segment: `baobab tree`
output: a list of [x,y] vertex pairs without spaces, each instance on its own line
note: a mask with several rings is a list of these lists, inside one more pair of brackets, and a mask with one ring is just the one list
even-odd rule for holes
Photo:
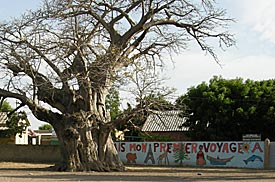
[[151,65],[161,62],[164,54],[182,51],[187,47],[189,42],[195,41],[202,49],[217,59],[214,49],[208,42],[214,42],[210,39],[217,40],[221,46],[230,46],[235,43],[231,34],[227,32],[227,25],[233,20],[226,17],[225,11],[215,7],[214,1],[208,0],[195,1],[183,0],[72,0],[65,1],[60,0],[44,0],[40,9],[25,14],[20,18],[0,25],[0,48],[1,82],[0,97],[13,98],[30,109],[35,117],[52,125],[59,139],[62,158],[60,164],[56,165],[58,170],[80,171],[87,170],[101,171],[120,170],[125,169],[118,156],[110,136],[110,132],[115,125],[126,122],[127,118],[111,121],[105,106],[105,98],[113,83],[119,78],[123,77],[122,72],[132,65],[145,62]]

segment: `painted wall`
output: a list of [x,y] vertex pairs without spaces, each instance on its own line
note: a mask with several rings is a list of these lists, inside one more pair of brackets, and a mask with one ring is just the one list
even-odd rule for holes
[[122,161],[126,164],[153,165],[163,165],[196,166],[228,167],[253,168],[264,168],[264,142],[252,142],[246,141],[248,142],[116,142],[115,144],[120,157]]

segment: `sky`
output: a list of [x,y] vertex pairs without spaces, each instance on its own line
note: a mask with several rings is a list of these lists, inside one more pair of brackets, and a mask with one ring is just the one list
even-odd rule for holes
[[275,0],[217,0],[217,1],[221,7],[226,9],[228,16],[233,18],[237,21],[231,25],[229,30],[235,35],[236,42],[236,46],[230,48],[225,51],[216,50],[220,62],[219,66],[210,55],[205,55],[205,53],[196,48],[191,48],[174,57],[175,64],[170,67],[175,69],[169,69],[167,75],[171,78],[166,82],[169,86],[174,87],[178,90],[178,94],[182,95],[192,86],[196,86],[204,81],[208,82],[215,75],[228,79],[240,78],[247,79],[258,80],[275,79],[275,24],[274,20],[275,14]]
[[[220,62],[219,66],[210,55],[203,52],[197,47],[193,45],[186,50],[177,55],[173,56],[174,64],[168,62],[164,75],[170,79],[166,81],[167,86],[173,87],[177,89],[176,95],[181,95],[186,93],[187,89],[197,85],[204,81],[207,82],[215,75],[228,79],[239,78],[257,80],[275,79],[275,23],[274,19],[275,15],[275,0],[216,0],[216,1],[220,7],[226,9],[228,16],[235,19],[237,21],[231,24],[229,31],[235,34],[236,46],[229,48],[226,51],[216,50]],[[37,8],[40,4],[42,0],[11,0],[1,2],[0,11],[0,21],[8,20],[12,17],[18,16],[27,10]],[[36,128],[42,124],[41,122],[31,121],[32,128]]]

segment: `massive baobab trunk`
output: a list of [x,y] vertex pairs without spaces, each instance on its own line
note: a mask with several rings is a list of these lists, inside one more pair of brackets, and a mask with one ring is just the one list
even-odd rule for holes
[[77,116],[73,118],[70,117],[65,119],[64,122],[54,122],[54,127],[56,131],[60,144],[61,153],[62,159],[61,163],[56,165],[56,169],[63,171],[65,170],[74,171],[91,171],[89,170],[98,171],[109,171],[116,170],[120,171],[124,169],[123,165],[118,156],[110,135],[110,130],[103,125],[99,126],[94,125],[94,121],[96,121],[96,118],[90,118],[85,121],[82,117]]
[[[53,121],[49,120],[56,132],[60,143],[62,162],[56,166],[58,170],[87,171],[103,171],[118,170],[120,171],[124,169],[123,165],[119,158],[111,137],[111,132],[115,126],[115,123],[110,120],[109,114],[105,106],[105,99],[112,82],[111,76],[109,76],[112,71],[105,60],[103,64],[100,60],[101,65],[93,64],[90,66],[89,71],[85,71],[85,67],[82,66],[83,61],[81,57],[75,56],[73,69],[76,69],[76,64],[78,69],[79,79],[78,77],[79,88],[77,92],[73,92],[68,88],[68,90],[64,89],[65,93],[71,93],[65,96],[63,92],[58,92],[68,99],[58,100],[54,102],[63,105],[65,110],[61,116],[61,119],[57,118]],[[59,99],[58,94],[51,99]],[[110,56],[106,56],[105,59],[110,59]],[[83,80],[86,76],[90,78]],[[39,94],[45,97],[45,92],[44,94]]]
[[[58,170],[63,171],[111,171],[115,170],[119,171],[124,170],[123,164],[119,158],[110,134],[114,126],[114,123],[110,121],[108,114],[105,110],[105,105],[101,101],[105,102],[105,96],[103,90],[99,93],[95,93],[96,97],[89,99],[85,99],[74,103],[72,109],[68,103],[66,110],[69,111],[74,111],[65,113],[67,114],[50,113],[38,108],[31,108],[36,116],[41,119],[48,121],[53,127],[56,132],[59,141],[62,160],[54,167]],[[90,109],[85,111],[83,106],[91,104]],[[83,108],[81,109],[75,112],[75,108]],[[59,99],[59,96],[55,97]],[[76,106],[77,104],[81,105]]]

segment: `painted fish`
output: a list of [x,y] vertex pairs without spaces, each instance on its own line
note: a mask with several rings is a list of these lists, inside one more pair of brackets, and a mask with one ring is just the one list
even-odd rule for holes
[[250,162],[254,162],[255,160],[259,160],[259,161],[263,162],[263,160],[260,156],[254,155],[251,156],[245,160],[242,161],[244,161],[246,165]]

